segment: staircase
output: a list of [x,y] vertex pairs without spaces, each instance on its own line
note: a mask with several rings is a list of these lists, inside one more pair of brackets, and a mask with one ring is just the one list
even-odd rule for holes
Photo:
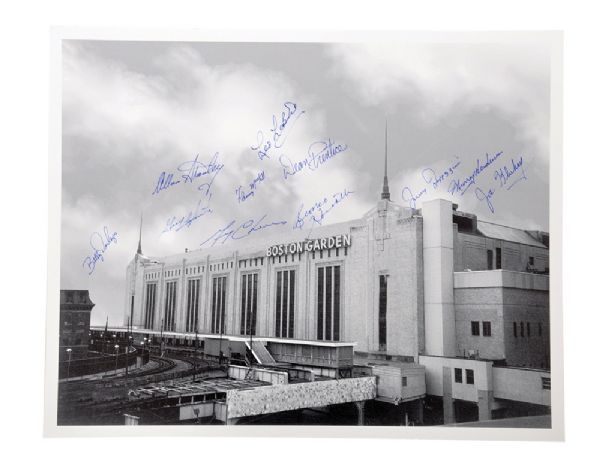
[[276,364],[276,362],[272,356],[267,349],[262,341],[253,341],[251,348],[250,343],[246,340],[246,346],[251,350],[254,357],[255,357],[259,364],[265,365]]

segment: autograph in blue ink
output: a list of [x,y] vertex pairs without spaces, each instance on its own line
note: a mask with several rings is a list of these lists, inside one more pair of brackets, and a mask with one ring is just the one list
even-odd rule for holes
[[265,173],[262,169],[249,185],[249,190],[247,193],[240,185],[236,190],[236,194],[238,202],[239,203],[243,202],[249,198],[254,196],[259,183],[265,180]]
[[257,141],[256,145],[249,148],[253,151],[257,151],[257,156],[261,161],[265,158],[270,158],[268,152],[273,147],[277,149],[282,148],[286,141],[289,134],[299,118],[306,112],[303,110],[299,111],[297,104],[289,101],[284,103],[284,109],[281,113],[280,119],[275,115],[272,116],[272,125],[267,138],[261,129],[256,134]]
[[186,215],[179,217],[177,216],[173,216],[166,220],[166,225],[161,234],[166,233],[172,231],[179,231],[185,227],[189,228],[196,220],[205,215],[214,212],[210,207],[202,205],[202,199],[198,201],[198,202],[194,211],[189,211]]
[[[450,165],[439,174],[432,168],[424,168],[421,173],[422,178],[427,184],[432,185],[434,189],[437,189],[442,182],[452,176],[461,162],[457,157],[454,158],[458,159]],[[427,193],[427,186],[415,193],[408,187],[404,187],[401,193],[402,198],[411,208],[415,209],[417,200]]]
[[436,188],[446,179],[453,175],[455,170],[460,164],[460,160],[458,160],[455,162],[446,169],[438,176],[435,171],[431,168],[427,168],[423,169],[421,175],[425,182],[432,185],[435,190]]
[[92,275],[98,261],[104,262],[104,254],[112,243],[117,243],[117,232],[110,234],[108,228],[105,226],[103,230],[103,234],[96,232],[92,233],[90,237],[89,243],[93,251],[91,255],[86,257],[81,266],[85,268],[87,267],[88,275]]
[[485,192],[478,187],[476,187],[474,192],[478,200],[483,201],[485,200],[490,211],[493,213],[495,212],[493,205],[491,201],[492,198],[495,192],[495,190],[491,188],[486,192]]
[[463,180],[461,182],[460,178],[451,180],[448,190],[449,193],[453,195],[458,192],[462,196],[469,188],[475,184],[477,177],[481,174],[503,154],[503,150],[490,157],[488,153],[486,153],[486,160],[482,164],[478,157],[476,166],[472,173]]
[[[521,155],[516,163],[513,158],[511,161],[511,168],[506,167],[506,165],[500,169],[495,171],[494,176],[494,180],[499,181],[501,187],[506,187],[505,190],[510,190],[513,186],[519,182],[527,179],[524,168],[523,163],[523,159]],[[517,174],[520,170],[520,176]],[[513,178],[516,173],[517,177]]]
[[[519,182],[527,179],[524,168],[522,155],[516,162],[511,157],[511,167],[504,166],[494,171],[494,180],[499,182],[498,187],[509,191]],[[485,201],[491,213],[496,212],[491,201],[495,191],[492,187],[486,193],[478,187],[475,190],[475,194],[478,200]]]
[[409,207],[416,209],[416,201],[426,193],[428,189],[424,188],[415,194],[414,195],[409,187],[404,187],[401,193],[403,200],[408,203]]
[[196,155],[194,160],[187,161],[179,165],[177,169],[180,173],[178,178],[172,173],[162,172],[159,176],[157,183],[152,194],[156,195],[163,191],[181,183],[192,183],[199,178],[206,181],[198,185],[197,189],[204,192],[206,197],[212,197],[212,193],[211,189],[215,179],[225,165],[218,163],[218,158],[219,154],[217,151],[208,163],[204,163],[198,160],[200,155]]
[[279,162],[282,168],[284,180],[300,172],[305,168],[315,171],[323,164],[330,160],[339,154],[347,150],[347,144],[337,144],[330,139],[326,141],[320,141],[314,142],[309,146],[308,153],[308,157],[295,163],[283,154],[279,158]]
[[296,215],[296,219],[292,229],[302,229],[307,221],[311,221],[311,229],[315,224],[322,225],[322,223],[328,213],[342,202],[349,196],[354,193],[346,188],[343,191],[334,193],[330,198],[325,197],[314,203],[306,210],[304,208],[304,204],[301,205]]
[[208,238],[201,243],[200,246],[207,245],[211,247],[217,244],[223,245],[229,240],[238,240],[249,236],[259,231],[276,226],[288,224],[286,220],[266,222],[267,213],[257,220],[249,219],[241,223],[234,220],[230,221],[224,228],[219,229]]

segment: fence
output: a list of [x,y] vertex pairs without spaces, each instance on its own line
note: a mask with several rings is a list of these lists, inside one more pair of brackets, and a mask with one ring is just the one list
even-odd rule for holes
[[132,346],[127,354],[125,351],[119,354],[109,355],[94,356],[82,359],[74,359],[70,361],[66,360],[59,363],[59,379],[76,377],[104,372],[114,371],[137,363],[137,358],[141,358],[141,363],[146,364],[149,360],[150,356],[148,352],[141,353],[137,351]]

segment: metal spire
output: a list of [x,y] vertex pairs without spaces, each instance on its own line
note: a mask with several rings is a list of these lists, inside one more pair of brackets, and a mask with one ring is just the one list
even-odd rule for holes
[[142,254],[141,242],[142,232],[143,214],[142,212],[141,215],[140,219],[139,238],[138,246],[137,250],[137,254]]
[[390,200],[390,195],[388,183],[387,168],[387,120],[386,118],[385,131],[385,149],[384,170],[384,174],[383,187],[381,195],[381,199],[384,200]]

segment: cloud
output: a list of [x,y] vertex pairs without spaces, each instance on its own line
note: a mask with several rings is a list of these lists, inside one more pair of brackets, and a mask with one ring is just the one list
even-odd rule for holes
[[[153,56],[147,72],[136,71],[125,63],[104,58],[83,42],[67,42],[63,49],[63,176],[62,287],[89,288],[97,303],[96,321],[103,321],[106,312],[118,320],[123,314],[125,268],[137,248],[139,211],[144,211],[143,252],[155,256],[183,252],[184,248],[197,249],[202,241],[232,220],[240,223],[267,214],[269,220],[287,220],[291,223],[298,208],[347,188],[356,192],[327,218],[326,224],[358,217],[369,208],[359,194],[366,181],[347,165],[359,155],[350,148],[315,171],[305,170],[284,182],[278,156],[283,153],[292,160],[303,160],[311,143],[329,137],[326,115],[314,96],[303,93],[285,74],[250,64],[209,66],[198,51],[184,45],[173,45],[166,52]],[[194,185],[179,185],[152,196],[160,172],[175,172],[181,163],[195,159],[208,162],[216,153],[224,167],[215,178],[210,199],[204,198]],[[259,130],[268,135],[274,115],[280,115],[287,101],[296,102],[305,113],[296,120],[284,147],[261,162],[251,147],[256,144]],[[89,278],[82,269],[81,262],[89,253],[89,236],[105,225],[118,232],[119,240],[106,254],[106,259]],[[186,216],[202,200],[213,211],[182,231],[162,233],[168,218]],[[235,190],[238,186],[246,187],[262,169],[267,179],[257,187],[255,196],[242,204],[237,202]]]
[[399,110],[410,112],[425,125],[434,125],[441,119],[452,121],[453,114],[461,114],[474,109],[481,111],[494,110],[513,122],[521,138],[534,141],[537,146],[536,156],[548,162],[549,128],[549,74],[550,64],[548,50],[532,44],[509,45],[488,43],[484,44],[451,43],[445,44],[393,43],[331,45],[329,49],[330,56],[338,63],[334,73],[353,90],[364,105],[386,108],[390,112]]

